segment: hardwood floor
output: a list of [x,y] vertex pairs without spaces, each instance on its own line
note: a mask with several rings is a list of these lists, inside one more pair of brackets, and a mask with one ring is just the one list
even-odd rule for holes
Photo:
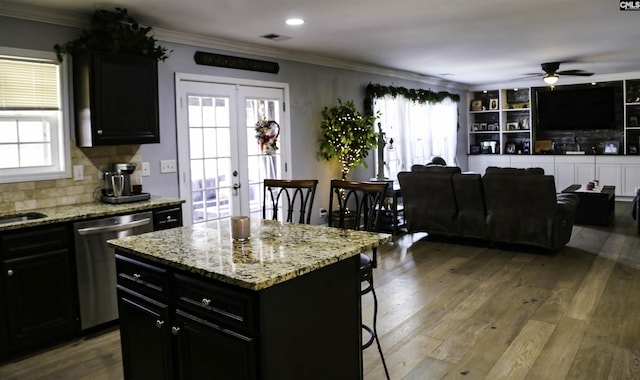
[[[555,253],[520,250],[516,251],[430,241],[422,234],[404,235],[379,250],[379,265],[374,274],[379,303],[378,330],[392,380],[427,379],[640,379],[640,239],[629,215],[630,203],[618,202],[615,223],[609,227],[574,226],[571,242],[563,249]],[[122,379],[118,331],[114,331],[98,337],[77,341],[20,361],[0,366],[0,379]],[[384,373],[377,350],[373,346],[364,352],[365,380],[384,379]],[[372,312],[371,298],[364,298],[363,305],[365,317]]]

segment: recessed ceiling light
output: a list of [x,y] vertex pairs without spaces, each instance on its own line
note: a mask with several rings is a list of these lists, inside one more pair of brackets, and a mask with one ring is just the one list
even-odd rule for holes
[[291,18],[286,20],[286,24],[288,25],[295,26],[304,24],[305,21],[303,19],[299,18]]

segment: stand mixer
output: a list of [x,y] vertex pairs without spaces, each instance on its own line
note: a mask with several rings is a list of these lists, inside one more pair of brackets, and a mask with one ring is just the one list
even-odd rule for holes
[[146,200],[150,198],[150,193],[142,193],[132,194],[131,174],[133,174],[136,168],[135,163],[114,163],[111,168],[112,172],[105,172],[103,177],[105,182],[105,187],[104,192],[100,199],[104,202],[109,203],[125,203]]

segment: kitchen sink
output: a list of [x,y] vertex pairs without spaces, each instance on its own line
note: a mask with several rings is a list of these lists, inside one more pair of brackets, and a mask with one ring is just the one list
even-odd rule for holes
[[0,216],[0,224],[4,224],[25,221],[32,220],[47,217],[47,215],[41,213],[35,212],[26,212],[28,213],[9,214]]

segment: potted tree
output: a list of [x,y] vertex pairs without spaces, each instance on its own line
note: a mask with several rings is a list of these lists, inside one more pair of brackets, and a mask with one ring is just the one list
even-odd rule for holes
[[367,167],[365,160],[371,150],[377,147],[379,136],[375,129],[374,123],[377,117],[376,115],[362,115],[356,109],[353,101],[343,101],[338,98],[338,105],[330,108],[325,107],[322,112],[322,119],[321,124],[322,136],[318,153],[318,157],[329,161],[337,158],[342,165],[341,179],[345,180],[350,171],[360,165]]

